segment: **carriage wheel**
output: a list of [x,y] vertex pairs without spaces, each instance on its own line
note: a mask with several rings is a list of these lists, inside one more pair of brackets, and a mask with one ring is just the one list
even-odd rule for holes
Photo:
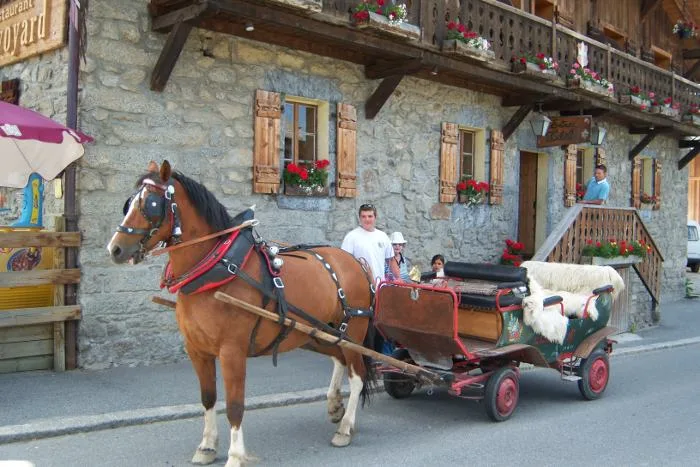
[[498,422],[508,420],[513,413],[517,405],[519,397],[519,383],[517,374],[509,367],[501,367],[495,371],[488,380],[486,385],[484,399],[487,415],[493,420]]
[[[417,386],[416,378],[409,375],[398,373],[389,372],[383,374],[383,383],[385,391],[392,397],[396,399],[403,399],[409,397]],[[403,361],[410,362],[412,361],[408,352],[406,349],[396,349],[392,354],[393,358]]]
[[598,349],[591,354],[588,358],[583,360],[579,368],[579,375],[581,378],[578,382],[579,389],[583,397],[588,400],[594,400],[600,398],[605,390],[609,381],[610,371],[609,358],[607,353],[603,349]]

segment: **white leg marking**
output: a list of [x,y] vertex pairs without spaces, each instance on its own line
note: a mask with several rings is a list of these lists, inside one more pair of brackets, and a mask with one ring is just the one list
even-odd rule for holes
[[204,418],[204,427],[203,438],[197,449],[191,463],[204,465],[213,463],[216,458],[218,443],[218,430],[216,416],[217,416],[215,408],[212,408],[205,411]]
[[344,416],[341,421],[339,427],[334,436],[332,441],[332,445],[338,447],[343,447],[349,445],[351,440],[355,425],[355,420],[356,412],[359,402],[361,392],[363,385],[363,381],[359,375],[354,374],[349,377],[350,389],[350,394],[346,410]]
[[329,417],[333,423],[338,423],[342,418],[344,414],[344,410],[342,397],[340,391],[343,376],[345,372],[345,368],[339,360],[331,356],[334,366],[331,380],[327,395],[327,405]]
[[228,459],[225,467],[240,467],[245,462],[246,458],[243,436],[242,424],[240,428],[231,427],[230,445],[228,453]]

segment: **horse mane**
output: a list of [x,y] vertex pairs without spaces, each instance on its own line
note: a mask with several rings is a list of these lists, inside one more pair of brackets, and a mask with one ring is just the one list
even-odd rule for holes
[[[216,231],[224,230],[230,227],[234,224],[234,220],[229,214],[227,210],[204,185],[188,177],[181,172],[177,171],[173,171],[171,176],[182,185],[196,211],[207,223],[211,227]],[[148,178],[159,180],[161,175],[154,173],[148,173],[139,178],[137,182],[137,187],[141,186],[144,180]]]

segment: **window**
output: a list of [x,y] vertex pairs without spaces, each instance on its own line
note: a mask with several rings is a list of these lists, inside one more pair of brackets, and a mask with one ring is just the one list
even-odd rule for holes
[[485,178],[485,139],[484,130],[474,128],[459,126],[459,157],[458,161],[459,179],[470,178],[479,181],[487,181]]
[[576,184],[577,186],[576,191],[578,192],[580,186],[582,191],[585,191],[588,182],[594,174],[594,150],[591,148],[577,149],[576,168]]
[[688,232],[688,241],[700,241],[700,237],[699,237],[697,228],[694,226],[687,226]]
[[641,193],[642,195],[646,194],[650,196],[654,196],[655,194],[654,189],[655,185],[654,180],[654,166],[652,158],[642,158],[641,160],[642,164],[640,176],[641,177],[640,184]]
[[287,100],[284,104],[283,116],[284,150],[284,164],[290,163],[311,162],[318,160],[317,142],[318,126],[318,107],[316,106]]

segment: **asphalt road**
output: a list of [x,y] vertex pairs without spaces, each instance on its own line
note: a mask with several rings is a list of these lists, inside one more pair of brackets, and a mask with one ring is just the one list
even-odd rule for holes
[[[581,399],[576,384],[562,382],[552,369],[523,372],[520,403],[512,419],[502,423],[490,422],[481,404],[453,398],[440,390],[430,395],[424,390],[405,400],[397,401],[382,393],[375,396],[371,405],[358,413],[358,431],[351,446],[344,449],[332,448],[329,442],[335,427],[326,419],[324,402],[252,411],[245,414],[244,430],[248,452],[258,457],[257,466],[321,466],[394,465],[415,466],[458,465],[637,465],[697,465],[697,454],[700,450],[700,406],[697,389],[700,385],[699,344],[680,348],[612,358],[612,377],[605,396],[597,401],[588,402]],[[184,420],[109,430],[0,446],[0,459],[28,460],[38,466],[186,466],[201,437],[202,421],[198,419]],[[226,418],[221,416],[219,422],[221,443],[219,457],[214,465],[224,465],[228,442]]]

